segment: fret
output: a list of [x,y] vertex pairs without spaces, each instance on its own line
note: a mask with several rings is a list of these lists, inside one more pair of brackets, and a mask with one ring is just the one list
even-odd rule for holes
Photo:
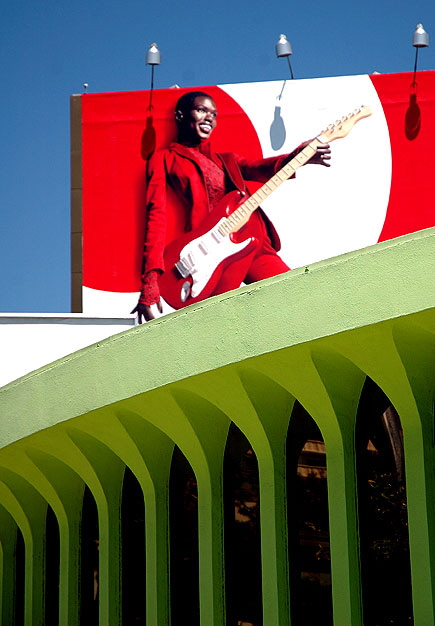
[[244,217],[242,213],[237,208],[237,210],[233,212],[232,216],[234,216],[235,220],[237,222],[237,226],[240,222],[241,224],[244,220]]
[[254,193],[246,202],[246,204],[249,204],[249,207],[251,212],[257,209],[259,204],[255,197],[256,194]]
[[262,185],[262,187],[259,188],[256,193],[258,195],[263,199],[267,198],[268,194],[267,194]]
[[278,177],[280,181],[280,183],[282,182],[286,182],[284,181],[287,180],[287,177],[283,170],[286,168],[282,168],[277,172],[276,177]]
[[291,177],[295,172],[297,168],[292,166],[292,161],[291,161],[285,165],[285,166],[281,171],[285,172],[286,178],[287,179]]
[[232,214],[230,217],[233,216],[237,226],[247,220],[238,210],[237,208]]
[[269,194],[273,192],[274,190],[274,188],[270,188],[269,185],[270,181],[269,181],[263,185],[263,189],[267,189],[268,193]]
[[280,185],[282,181],[281,180],[277,175],[273,175],[275,176],[271,179],[273,183],[274,184],[276,185],[276,188]]
[[247,206],[249,211],[255,210],[252,205],[254,204],[253,200],[254,196],[250,196],[244,203],[245,206]]
[[299,165],[303,165],[305,163],[306,159],[305,159],[303,154],[301,153],[299,153],[294,159]]
[[238,215],[239,215],[241,220],[247,220],[255,210],[255,207],[249,206],[245,203],[244,204],[233,212]]

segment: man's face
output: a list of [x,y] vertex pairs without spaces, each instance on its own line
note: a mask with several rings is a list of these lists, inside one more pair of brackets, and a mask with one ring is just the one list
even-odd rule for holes
[[215,103],[211,98],[199,96],[194,99],[191,110],[186,114],[182,120],[184,128],[194,142],[200,142],[209,138],[217,124],[217,111]]

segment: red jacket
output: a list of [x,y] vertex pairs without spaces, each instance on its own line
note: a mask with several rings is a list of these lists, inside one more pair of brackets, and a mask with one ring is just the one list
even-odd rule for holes
[[[203,173],[191,150],[180,144],[174,142],[166,149],[154,153],[148,164],[148,180],[146,198],[146,208],[147,214],[144,250],[144,273],[152,269],[164,270],[163,253],[165,245],[182,234],[196,228],[209,213],[209,202]],[[211,151],[208,143],[200,149],[223,167],[227,175],[227,192],[233,189],[247,191],[245,181],[267,182],[289,159],[289,155],[253,160],[246,159],[231,153],[216,154]],[[274,250],[280,250],[280,243],[278,234],[267,216],[261,210]]]

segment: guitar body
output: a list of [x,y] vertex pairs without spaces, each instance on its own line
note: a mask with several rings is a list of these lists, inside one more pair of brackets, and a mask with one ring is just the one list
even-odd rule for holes
[[245,277],[259,244],[258,239],[249,235],[249,222],[235,233],[224,235],[219,231],[219,224],[230,216],[243,202],[245,198],[237,191],[232,191],[224,197],[198,228],[185,234],[168,245],[164,253],[164,261],[166,270],[158,280],[162,297],[175,310],[213,296],[239,287]]

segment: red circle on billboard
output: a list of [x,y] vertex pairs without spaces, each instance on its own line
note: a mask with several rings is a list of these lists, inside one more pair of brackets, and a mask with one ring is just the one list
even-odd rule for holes
[[[178,98],[190,89],[154,90],[150,108],[150,92],[138,92],[82,95],[82,144],[83,286],[99,290],[114,292],[139,292],[145,221],[146,155],[169,144],[175,137],[174,109]],[[210,141],[217,152],[232,152],[252,158],[261,158],[262,152],[258,137],[251,121],[238,103],[218,86],[200,88],[215,100],[218,111],[218,124]]]

